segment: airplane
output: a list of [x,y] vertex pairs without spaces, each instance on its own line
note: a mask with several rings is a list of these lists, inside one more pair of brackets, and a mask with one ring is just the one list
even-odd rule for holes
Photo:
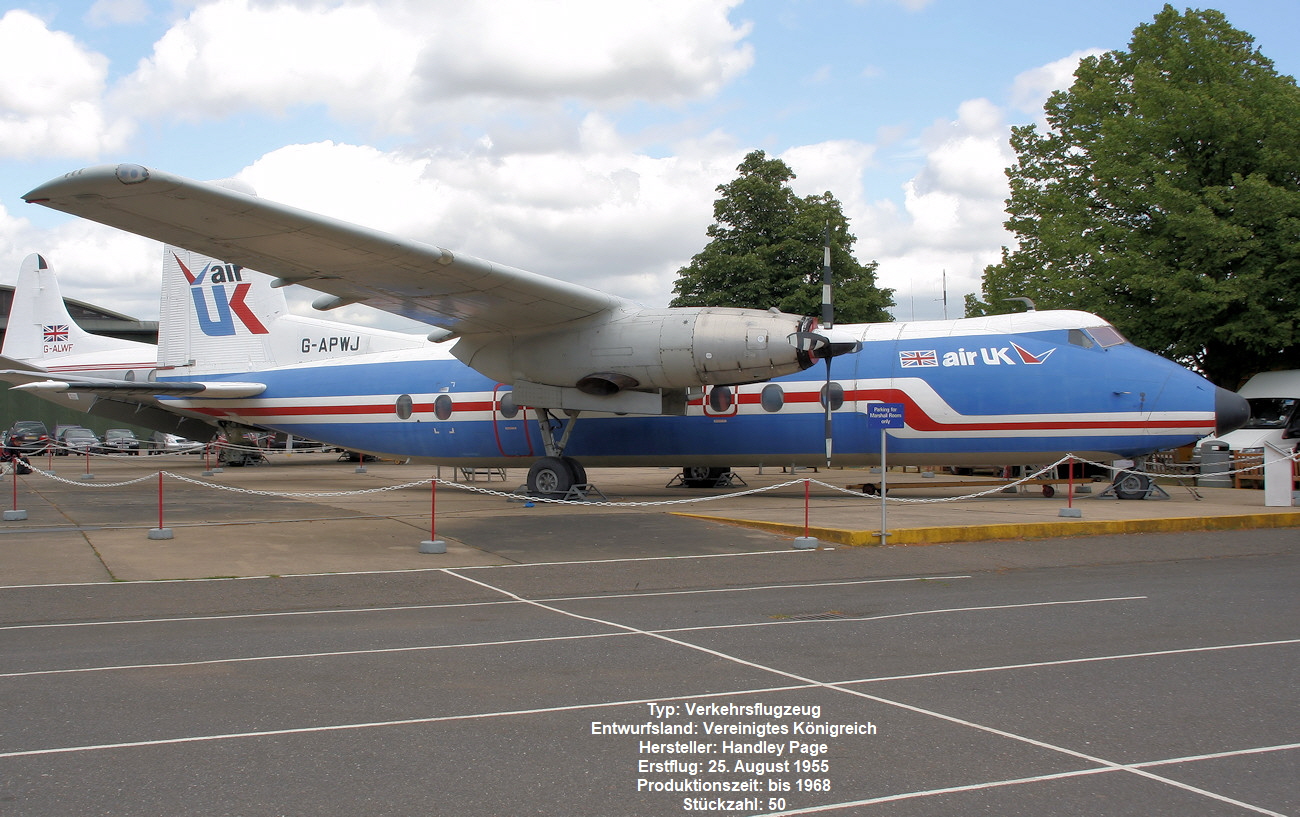
[[[0,356],[0,379],[15,384],[47,382],[54,379],[101,380],[121,384],[123,395],[134,389],[154,388],[143,386],[156,368],[157,351],[153,344],[92,334],[83,330],[69,314],[53,268],[42,254],[32,253],[22,261],[13,294],[8,323]],[[138,399],[124,400],[115,395],[95,396],[76,392],[44,390],[35,393],[43,399],[79,411],[197,439],[211,423],[201,415],[188,416],[164,410]],[[148,393],[141,391],[135,394],[144,398]]]
[[[183,353],[162,344],[156,382],[260,385],[256,394],[158,392],[157,399],[174,409],[283,431],[362,452],[456,466],[529,466],[528,491],[560,496],[586,481],[585,466],[682,466],[685,479],[701,484],[737,465],[819,465],[831,457],[844,467],[879,464],[881,439],[866,417],[872,403],[903,404],[906,425],[887,434],[890,464],[990,465],[1051,462],[1069,453],[1095,460],[1131,459],[1194,442],[1212,431],[1235,427],[1249,416],[1244,399],[1171,362],[1133,345],[1100,317],[1079,311],[1044,311],[954,320],[827,326],[813,317],[735,308],[647,308],[616,296],[261,199],[250,191],[190,179],[134,164],[116,164],[77,170],[26,193],[28,201],[212,256],[235,268],[277,274],[276,285],[304,284],[323,293],[312,305],[319,310],[360,302],[430,325],[430,346],[316,361],[317,346],[305,339],[294,357],[277,348],[257,360],[227,351],[258,332],[242,312],[237,288],[227,277],[184,278],[192,296],[169,301],[207,314],[191,322]],[[160,337],[177,330],[175,316],[162,315]],[[163,274],[175,286],[178,269]]]
[[[233,447],[223,447],[220,457],[232,465],[245,460],[240,443],[260,426],[223,420],[158,400],[160,392],[254,393],[263,387],[228,383],[156,382],[160,364],[159,347],[152,344],[92,334],[81,328],[68,313],[54,269],[43,255],[34,253],[24,258],[14,290],[10,318],[0,359],[0,379],[42,399],[80,411],[204,442],[220,432]],[[192,276],[237,279],[232,299],[212,305],[213,316],[200,312],[180,274],[170,277],[173,286],[162,288],[162,311],[171,315],[164,338],[171,338],[170,354],[175,357],[187,356],[188,327],[191,322],[208,321],[208,329],[238,320],[258,328],[259,333],[243,336],[240,349],[231,344],[227,352],[250,362],[270,353],[288,360],[302,337],[345,339],[319,351],[318,358],[336,358],[384,349],[419,349],[431,343],[423,336],[291,314],[283,291],[271,287],[272,278],[250,270],[241,275],[229,265],[176,247],[164,246],[164,261]],[[283,346],[267,353],[258,347]]]

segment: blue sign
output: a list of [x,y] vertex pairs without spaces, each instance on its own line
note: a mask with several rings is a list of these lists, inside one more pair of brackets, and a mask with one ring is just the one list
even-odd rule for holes
[[905,428],[904,415],[905,404],[889,403],[868,403],[867,408],[868,429]]

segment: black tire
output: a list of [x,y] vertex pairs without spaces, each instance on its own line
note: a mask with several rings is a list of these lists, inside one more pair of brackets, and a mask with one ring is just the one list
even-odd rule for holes
[[682,470],[682,483],[687,487],[699,488],[708,487],[715,487],[718,480],[730,471],[729,467],[685,466]]
[[564,495],[576,483],[576,476],[567,458],[545,457],[538,460],[530,467],[526,483],[529,493],[544,496]]
[[1126,472],[1117,476],[1113,484],[1116,497],[1123,500],[1138,500],[1145,499],[1149,492],[1152,484],[1151,476],[1143,473]]
[[589,483],[585,469],[580,462],[571,457],[563,457],[562,459],[568,466],[573,475],[574,481],[573,485],[583,485]]

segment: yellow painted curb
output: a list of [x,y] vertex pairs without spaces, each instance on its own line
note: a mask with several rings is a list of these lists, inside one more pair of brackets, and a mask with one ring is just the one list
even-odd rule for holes
[[[904,545],[1034,538],[1053,538],[1070,536],[1165,532],[1264,529],[1300,526],[1300,512],[1279,512],[1205,517],[1185,517],[1126,520],[1083,520],[1051,522],[990,524],[895,529],[888,533],[888,544]],[[879,530],[850,530],[809,526],[807,534],[824,542],[852,546],[879,545]],[[797,537],[805,535],[805,527],[798,525],[676,512],[674,515],[701,519]]]

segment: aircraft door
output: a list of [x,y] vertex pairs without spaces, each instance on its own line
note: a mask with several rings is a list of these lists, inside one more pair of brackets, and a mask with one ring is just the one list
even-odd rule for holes
[[512,389],[502,384],[498,384],[494,389],[492,403],[492,415],[493,427],[499,452],[505,456],[534,457],[532,441],[528,431],[528,411],[514,402]]

